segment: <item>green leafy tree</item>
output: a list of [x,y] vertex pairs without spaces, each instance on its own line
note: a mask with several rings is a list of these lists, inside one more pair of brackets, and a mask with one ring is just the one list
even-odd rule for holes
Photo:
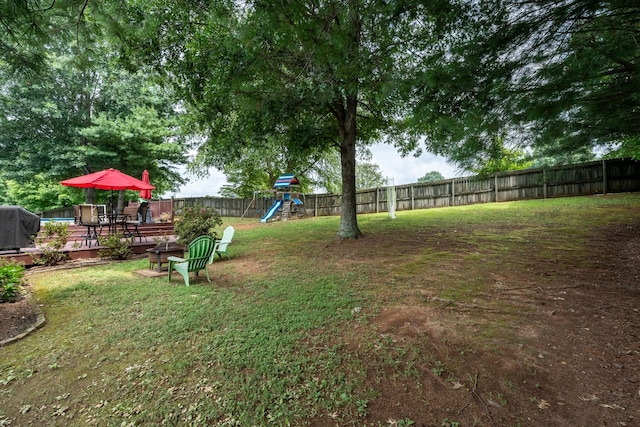
[[629,137],[625,138],[620,141],[619,145],[614,148],[606,157],[613,158],[632,158],[640,161],[640,136],[636,136],[634,137]]
[[342,181],[341,174],[341,167],[339,154],[336,152],[330,152],[319,161],[317,166],[311,176],[314,187],[319,191],[326,191],[327,193],[340,194]]
[[[206,139],[199,147],[199,156],[219,164],[237,158],[240,150],[280,141],[287,145],[289,154],[300,157],[337,148],[340,152],[342,204],[338,235],[342,238],[355,238],[361,235],[356,218],[356,147],[388,135],[402,135],[409,122],[402,120],[415,96],[413,82],[424,73],[432,56],[445,53],[443,33],[457,27],[463,14],[460,5],[447,1],[429,3],[339,0],[314,2],[299,2],[254,0],[246,2],[185,2],[168,4],[158,1],[130,2],[121,22],[112,28],[124,43],[123,57],[134,63],[141,57],[166,73],[187,103],[188,113]],[[406,151],[417,147],[417,137],[403,140]]]
[[382,172],[378,164],[366,162],[360,162],[356,164],[356,190],[375,188],[384,186],[388,183],[389,179],[382,174]]
[[424,77],[416,93],[421,100],[415,117],[422,125],[432,151],[447,156],[465,170],[480,169],[494,148],[494,135],[501,135],[511,149],[530,151],[545,162],[561,163],[569,159],[593,157],[594,152],[607,152],[623,146],[635,153],[640,132],[640,44],[636,42],[640,36],[640,3],[626,0],[600,1],[503,0],[490,2],[478,2],[475,21],[459,30],[468,36],[454,39],[449,51]]
[[[15,180],[7,180],[5,183],[5,188],[8,204],[19,205],[32,212],[40,212],[61,207],[67,207],[75,204],[82,203],[84,198],[83,191],[79,189],[60,186],[57,181],[48,179],[41,174],[37,174],[27,181],[19,182]],[[0,188],[0,194],[4,191]]]
[[427,173],[423,176],[417,179],[417,182],[432,182],[436,181],[443,180],[445,179],[443,175],[440,172],[436,171],[432,171]]
[[[95,60],[90,69],[79,65],[74,57],[52,55],[49,68],[36,79],[21,75],[12,75],[4,68],[0,98],[0,164],[5,178],[25,187],[38,187],[43,180],[49,183],[111,167],[138,177],[144,169],[148,170],[159,192],[175,189],[184,181],[175,169],[175,165],[186,162],[185,149],[181,139],[175,106],[170,93],[155,83],[142,71],[132,74],[116,67],[105,57]],[[86,197],[88,202],[95,202],[95,193],[89,189]],[[57,206],[65,206],[64,200],[59,200]],[[17,201],[25,202],[16,192]],[[59,185],[56,191],[64,192]]]
[[[511,51],[525,45],[534,58],[520,58],[517,90],[518,97],[514,103],[521,122],[529,127],[541,151],[548,155],[575,153],[585,149],[611,150],[624,141],[637,141],[640,133],[640,45],[636,42],[640,34],[640,3],[623,0],[585,2],[572,0],[556,4],[549,1],[534,2],[535,14],[519,13],[520,28],[526,28]],[[512,34],[516,29],[510,28]]]
[[[292,155],[289,151],[287,145],[276,140],[270,143],[255,147],[247,147],[240,150],[236,150],[237,158],[225,160],[221,165],[223,171],[229,184],[221,190],[225,194],[235,197],[252,198],[254,191],[269,190],[282,173],[294,173],[300,182],[302,192],[310,191],[309,171],[314,170],[317,164],[317,160],[322,154],[308,149],[306,156]],[[196,156],[196,161],[191,164],[189,168],[194,174],[198,175],[198,170],[207,171],[209,166],[203,168],[202,163],[208,164],[207,160],[202,161]]]
[[0,62],[4,61],[13,71],[32,73],[40,71],[46,67],[47,55],[47,47],[51,45],[52,40],[74,35],[77,36],[82,32],[83,14],[89,2],[85,0],[64,0],[60,1],[42,0],[5,0],[0,3]]
[[[550,152],[548,143],[543,147],[533,146],[530,154],[525,157],[530,163],[530,167],[536,167],[534,168],[574,164],[592,161],[596,159],[596,156],[591,147],[587,146],[567,152],[561,151],[563,150]],[[611,158],[619,157],[619,154],[612,152],[606,156],[612,156]]]
[[478,166],[471,169],[471,172],[480,176],[486,176],[494,174],[497,172],[513,170],[521,170],[531,167],[532,163],[527,157],[525,152],[521,149],[507,147],[503,138],[495,137],[490,147],[485,151],[477,153],[477,158],[476,163]]

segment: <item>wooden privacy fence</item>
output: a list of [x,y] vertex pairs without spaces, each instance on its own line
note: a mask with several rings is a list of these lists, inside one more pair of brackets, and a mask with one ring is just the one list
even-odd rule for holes
[[[573,165],[503,172],[487,177],[462,177],[433,182],[419,183],[396,186],[396,211],[505,201],[640,191],[640,162],[628,159],[613,159]],[[275,200],[271,197],[252,199],[207,198],[174,199],[174,204],[177,214],[185,206],[203,206],[212,207],[219,210],[222,216],[257,218],[263,216]],[[336,194],[314,194],[305,196],[304,203],[306,214],[312,216],[340,215],[341,207],[341,196]],[[358,214],[384,212],[388,210],[387,187],[358,191],[356,196],[357,210]]]
[[[632,160],[614,159],[574,165],[503,172],[487,177],[463,177],[433,182],[396,186],[396,210],[409,210],[505,201],[626,192],[640,191],[640,162]],[[367,213],[387,211],[387,187],[357,192],[357,205],[358,213]],[[337,195],[319,195],[307,197],[307,211],[313,209],[317,215],[329,215],[339,213],[341,198]]]
[[[462,177],[432,182],[408,184],[395,187],[396,199],[396,211],[409,210],[505,201],[640,191],[640,162],[629,159],[612,159],[582,164],[504,172],[487,177]],[[200,206],[215,208],[225,217],[237,217],[260,218],[274,203],[274,197],[259,197],[248,199],[205,197],[203,198],[179,198],[152,203],[152,207],[157,203],[157,212],[169,212],[173,206],[172,214],[179,215],[185,207]],[[303,200],[306,214],[312,216],[340,215],[341,207],[341,196],[336,194],[314,194],[305,196]],[[388,210],[387,187],[357,191],[356,195],[357,213],[367,213],[384,212]],[[73,216],[73,214],[56,216],[47,212],[40,216],[56,217]]]
[[174,211],[177,216],[181,215],[184,208],[197,206],[202,207],[214,208],[224,217],[239,217],[258,218],[262,217],[275,201],[274,197],[257,197],[253,199],[227,198],[203,197],[201,198],[178,198],[174,199]]

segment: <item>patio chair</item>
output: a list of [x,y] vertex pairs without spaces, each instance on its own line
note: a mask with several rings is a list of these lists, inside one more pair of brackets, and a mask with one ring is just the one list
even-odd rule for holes
[[188,246],[188,259],[171,256],[167,258],[169,263],[168,270],[168,280],[171,281],[172,271],[174,270],[183,276],[185,285],[189,287],[189,272],[195,272],[197,277],[200,270],[204,270],[208,281],[211,282],[207,266],[213,262],[215,244],[215,240],[211,236],[203,235],[192,241]]
[[214,254],[218,254],[221,259],[224,254],[230,260],[230,256],[228,250],[228,246],[231,244],[235,229],[231,226],[229,226],[223,231],[223,236],[221,240],[216,241],[216,246],[214,250]]
[[[109,223],[102,218],[101,217],[97,205],[83,204],[79,206],[79,225],[87,227],[87,231],[85,235],[83,235],[85,243],[88,247],[91,247],[91,242],[96,239],[96,246],[98,243],[97,238],[101,231],[103,226]],[[100,232],[97,231],[97,227],[100,227]]]
[[140,204],[137,210],[137,220],[141,223],[146,223],[147,221],[147,212],[149,208],[149,203],[145,201],[145,202],[140,203]]
[[139,220],[138,215],[140,208],[132,207],[128,207],[130,206],[124,208],[122,215],[118,215],[118,222],[122,227],[123,232],[125,238],[130,239],[133,244],[137,236],[141,244],[143,237],[147,243],[147,237],[140,232],[139,227],[142,222]]

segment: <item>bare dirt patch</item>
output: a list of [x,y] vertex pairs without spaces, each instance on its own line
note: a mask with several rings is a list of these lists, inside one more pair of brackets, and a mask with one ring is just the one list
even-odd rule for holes
[[[401,414],[405,418],[387,419],[388,425],[401,425],[409,419],[419,426],[539,426],[564,425],[587,426],[640,426],[640,224],[606,227],[591,239],[581,254],[544,256],[534,242],[507,256],[499,255],[501,266],[491,265],[492,254],[475,254],[471,247],[454,243],[436,231],[418,233],[409,237],[392,233],[378,233],[350,242],[332,242],[314,250],[330,268],[352,269],[368,268],[375,295],[384,300],[381,310],[369,319],[380,339],[375,349],[365,352],[357,334],[352,338],[350,351],[368,354],[369,382],[379,393],[369,404],[368,420],[377,422],[389,414]],[[430,272],[418,258],[427,256],[435,250],[446,254]],[[460,291],[447,297],[447,283],[455,283]],[[412,271],[414,261],[423,267]]]

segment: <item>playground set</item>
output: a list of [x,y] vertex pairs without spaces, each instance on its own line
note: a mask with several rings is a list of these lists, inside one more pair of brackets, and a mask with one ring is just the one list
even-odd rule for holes
[[278,219],[282,221],[286,221],[291,218],[305,216],[303,199],[304,195],[299,192],[300,184],[296,177],[292,174],[286,174],[280,176],[276,181],[272,190],[275,200],[273,204],[259,220],[264,223],[269,221]]

